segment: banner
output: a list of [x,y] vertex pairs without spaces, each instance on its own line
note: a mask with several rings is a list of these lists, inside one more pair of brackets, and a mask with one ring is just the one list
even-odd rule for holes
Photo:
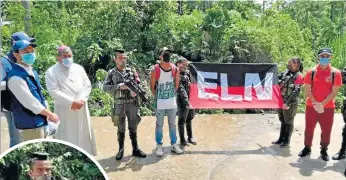
[[277,109],[282,107],[283,101],[278,83],[277,65],[275,64],[228,64],[204,63],[189,63],[189,69],[191,74],[190,95],[190,101],[192,108],[197,109]]

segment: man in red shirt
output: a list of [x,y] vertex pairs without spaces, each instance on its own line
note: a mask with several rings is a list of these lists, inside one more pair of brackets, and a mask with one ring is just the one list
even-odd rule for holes
[[342,79],[341,72],[331,66],[330,61],[332,58],[332,50],[329,48],[323,48],[318,51],[319,60],[319,64],[315,67],[308,71],[304,79],[306,96],[307,96],[306,104],[305,119],[306,126],[305,131],[305,139],[304,141],[305,147],[299,154],[300,157],[304,157],[311,154],[311,149],[315,126],[316,126],[317,122],[319,123],[322,131],[321,134],[321,140],[320,144],[321,146],[321,158],[325,161],[329,161],[329,157],[327,153],[327,149],[330,142],[330,137],[333,123],[335,106],[335,98],[339,90],[342,85]]

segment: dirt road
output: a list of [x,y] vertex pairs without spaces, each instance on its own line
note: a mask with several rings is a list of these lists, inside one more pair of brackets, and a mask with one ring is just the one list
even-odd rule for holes
[[[342,174],[345,168],[344,161],[330,161],[326,163],[319,159],[319,150],[320,130],[318,125],[316,128],[311,158],[298,158],[297,154],[303,148],[304,114],[298,114],[295,123],[295,131],[292,136],[292,141],[290,149],[283,149],[271,145],[271,141],[277,139],[279,124],[276,114],[253,114],[249,115],[198,115],[194,121],[195,136],[199,145],[186,147],[184,155],[175,155],[170,152],[169,145],[168,125],[166,119],[164,127],[164,143],[166,155],[160,158],[154,154],[155,144],[154,137],[155,117],[144,117],[139,127],[139,144],[141,149],[149,155],[144,159],[132,158],[130,141],[127,130],[125,149],[125,156],[121,162],[114,159],[118,149],[116,134],[116,128],[112,124],[109,118],[93,118],[98,151],[96,158],[104,168],[111,179],[122,179],[129,180],[133,179],[154,180],[225,180],[249,179],[272,180],[283,179],[287,180],[298,179],[345,179]],[[341,141],[341,132],[343,124],[341,115],[336,114],[329,154],[332,155],[339,150]],[[1,131],[2,137],[2,152],[8,147],[8,132],[5,120],[3,118]]]

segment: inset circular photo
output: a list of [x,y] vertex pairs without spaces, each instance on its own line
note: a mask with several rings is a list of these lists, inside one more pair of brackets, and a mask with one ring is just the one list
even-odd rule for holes
[[25,142],[15,146],[0,155],[0,180],[75,180],[107,180],[109,179],[99,163],[89,154],[82,149],[70,143],[63,141],[51,139],[40,139]]

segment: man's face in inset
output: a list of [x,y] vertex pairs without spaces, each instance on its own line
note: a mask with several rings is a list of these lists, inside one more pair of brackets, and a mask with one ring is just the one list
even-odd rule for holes
[[126,67],[125,66],[127,62],[127,58],[128,58],[126,54],[124,53],[118,53],[116,54],[116,58],[115,60],[116,64],[122,67]]
[[51,161],[43,160],[35,160],[31,165],[29,173],[29,176],[34,180],[47,180],[51,179],[51,171],[53,167],[52,168],[52,163]]

